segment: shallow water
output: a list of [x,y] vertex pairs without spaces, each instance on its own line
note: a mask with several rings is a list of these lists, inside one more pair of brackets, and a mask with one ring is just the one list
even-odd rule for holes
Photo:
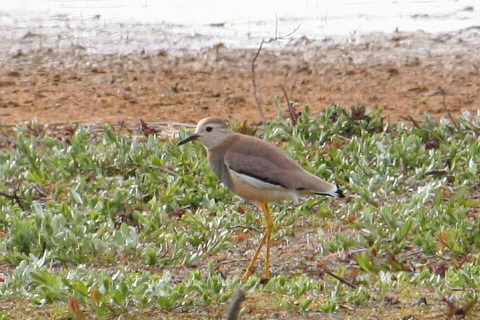
[[[323,41],[358,41],[364,35],[374,32],[392,33],[398,31],[414,32],[420,30],[431,33],[454,32],[458,30],[480,25],[480,7],[477,0],[406,0],[388,1],[384,0],[262,1],[247,0],[230,2],[219,0],[204,1],[186,0],[169,1],[157,0],[73,0],[69,1],[49,0],[1,0],[0,5],[0,51],[4,53],[33,50],[40,48],[67,49],[73,47],[96,53],[124,53],[143,50],[151,52],[165,50],[170,52],[190,50],[213,46],[221,43],[229,47],[257,47],[262,39],[283,38],[283,44],[287,41],[291,32],[296,39],[303,37]],[[281,40],[275,45],[283,45]]]

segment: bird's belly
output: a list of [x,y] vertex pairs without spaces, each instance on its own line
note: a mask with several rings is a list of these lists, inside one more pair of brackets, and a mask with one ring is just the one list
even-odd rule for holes
[[252,202],[261,202],[268,203],[286,200],[290,200],[298,202],[298,197],[296,192],[284,188],[278,185],[271,184],[245,175],[230,171],[232,179],[233,185],[232,191],[241,197]]

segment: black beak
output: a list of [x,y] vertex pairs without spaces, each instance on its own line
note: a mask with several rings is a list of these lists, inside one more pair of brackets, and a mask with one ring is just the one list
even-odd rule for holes
[[192,141],[198,138],[199,136],[198,134],[194,134],[180,141],[177,145],[179,146],[191,141]]

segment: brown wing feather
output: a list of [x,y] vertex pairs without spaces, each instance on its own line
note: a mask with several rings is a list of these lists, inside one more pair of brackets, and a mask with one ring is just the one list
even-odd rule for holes
[[224,155],[224,159],[227,166],[232,170],[261,180],[269,183],[279,185],[290,190],[304,190],[307,192],[316,193],[333,192],[337,187],[309,173],[305,170],[286,153],[282,150],[271,144],[263,140],[249,136],[237,134],[225,142],[229,146]]

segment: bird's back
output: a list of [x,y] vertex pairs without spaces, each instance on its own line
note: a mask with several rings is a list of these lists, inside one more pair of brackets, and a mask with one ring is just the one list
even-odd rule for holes
[[[275,186],[289,193],[277,196],[278,200],[282,200],[288,198],[295,200],[298,196],[302,197],[311,194],[323,194],[335,196],[336,186],[323,180],[308,172],[302,167],[285,152],[277,147],[261,139],[245,135],[235,134],[228,138],[221,145],[209,151],[209,161],[216,174],[228,188],[239,194],[233,180],[237,178],[252,178],[260,181],[266,184],[267,191],[276,190]],[[257,183],[257,187],[262,185]]]

